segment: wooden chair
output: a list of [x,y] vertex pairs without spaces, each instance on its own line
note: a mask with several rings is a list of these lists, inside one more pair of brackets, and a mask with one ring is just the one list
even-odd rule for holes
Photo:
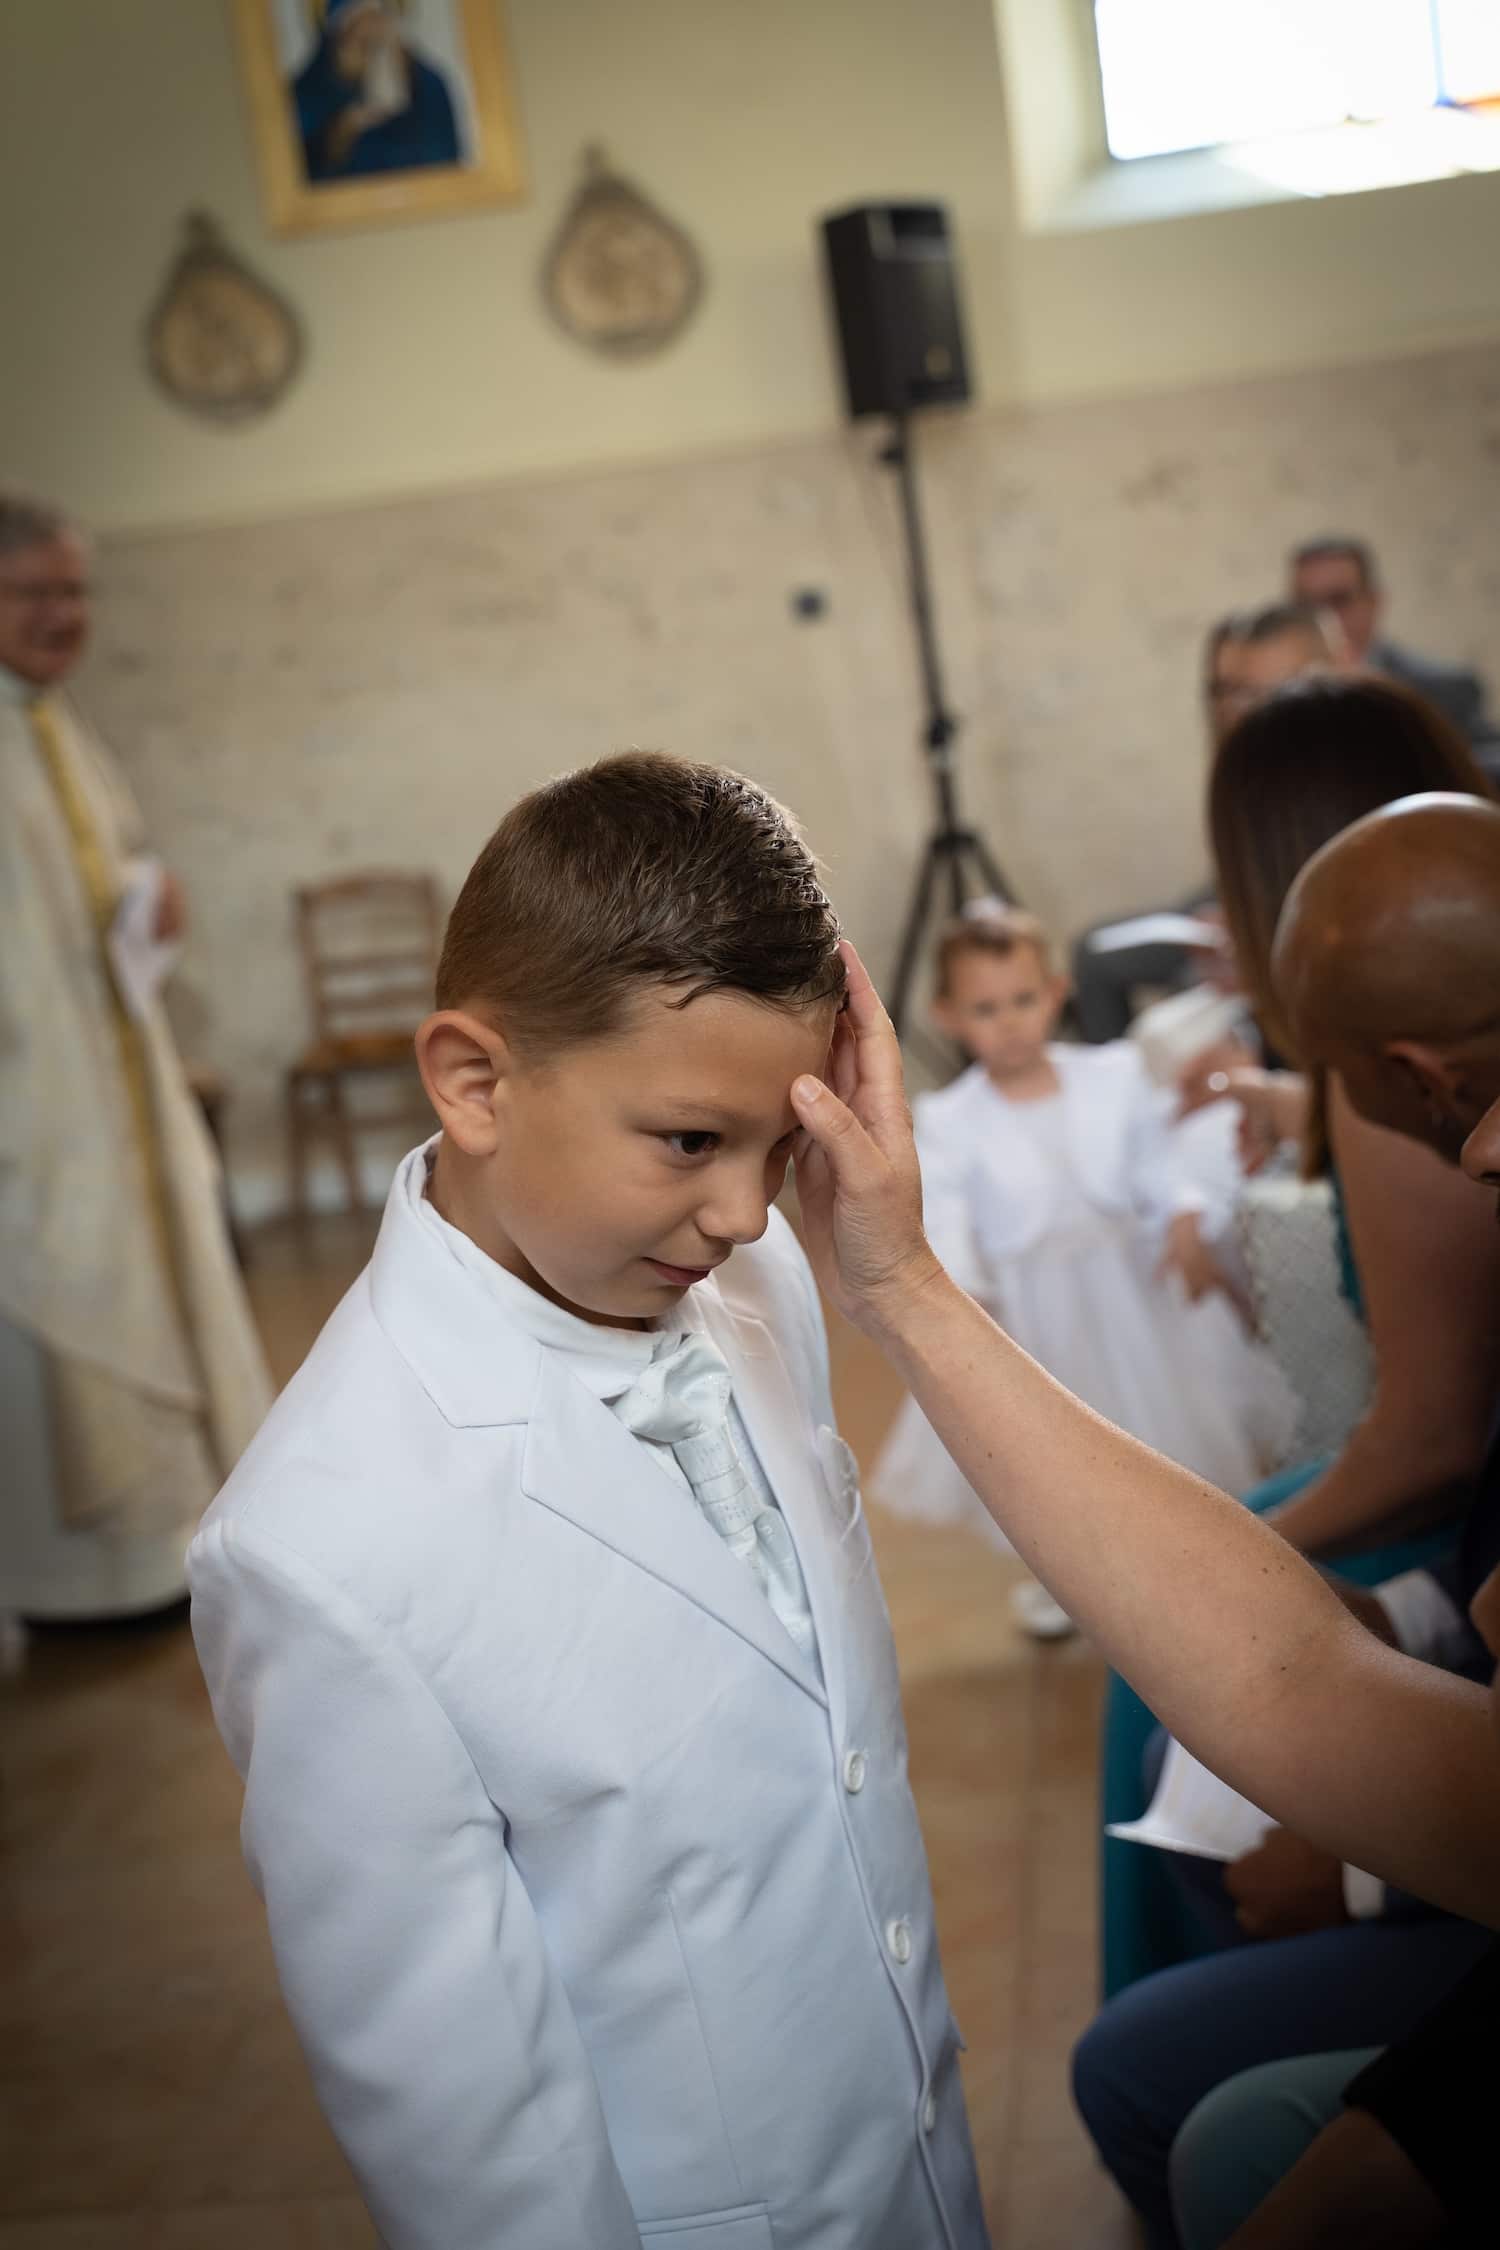
[[[286,1073],[285,1094],[293,1216],[302,1224],[308,1216],[307,1161],[310,1142],[320,1133],[332,1139],[342,1168],[351,1211],[363,1209],[356,1134],[431,1117],[413,1063],[412,1034],[431,1006],[439,942],[437,884],[426,874],[371,870],[302,887],[292,894],[314,1040]],[[383,1075],[396,1081],[390,1104],[376,1109],[348,1103],[347,1084]]]

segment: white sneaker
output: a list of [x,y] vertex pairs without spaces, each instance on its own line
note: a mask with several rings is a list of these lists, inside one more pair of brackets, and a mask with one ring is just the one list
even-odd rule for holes
[[1011,1591],[1010,1602],[1013,1617],[1022,1631],[1032,1638],[1045,1641],[1064,1639],[1076,1631],[1075,1623],[1039,1582],[1027,1580],[1015,1586]]

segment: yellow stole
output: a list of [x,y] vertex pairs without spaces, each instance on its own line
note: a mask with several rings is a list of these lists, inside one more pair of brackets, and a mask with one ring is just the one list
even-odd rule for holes
[[96,932],[149,1203],[168,1277],[175,1287],[177,1279],[168,1204],[153,1111],[145,1049],[140,1027],[127,1009],[117,983],[106,941],[120,902],[87,799],[76,774],[53,703],[42,697],[28,707],[33,733],[71,838],[76,862]]

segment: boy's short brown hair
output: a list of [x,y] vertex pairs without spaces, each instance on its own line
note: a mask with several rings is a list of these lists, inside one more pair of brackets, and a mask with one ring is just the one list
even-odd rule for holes
[[936,954],[936,997],[943,1000],[950,995],[954,966],[963,955],[977,952],[1004,959],[1023,949],[1035,950],[1045,974],[1052,974],[1051,944],[1043,924],[1033,914],[994,899],[974,900],[961,915],[950,922],[940,934]]
[[541,1052],[610,1033],[633,992],[651,985],[680,985],[682,1006],[708,991],[737,991],[789,1009],[842,998],[846,984],[837,920],[792,815],[756,785],[730,770],[654,753],[630,752],[569,773],[526,796],[508,813],[475,861],[450,916],[437,974],[438,1008],[472,1008],[493,1017],[522,1051]]

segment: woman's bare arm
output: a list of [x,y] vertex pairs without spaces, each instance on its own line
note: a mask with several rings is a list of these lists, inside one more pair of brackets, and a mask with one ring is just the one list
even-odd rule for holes
[[977,1492],[1044,1582],[1181,1741],[1278,1821],[1348,1861],[1464,1914],[1500,1925],[1500,1769],[1483,1691],[1398,1655],[1364,1630],[1294,1550],[1245,1510],[1103,1421],[1042,1371],[944,1273],[920,1233],[920,1191],[894,1034],[857,960],[851,959],[851,1008],[829,1091],[802,1079],[792,1093],[806,1133],[797,1169],[808,1245],[828,1292],[884,1348]]
[[1451,1516],[1467,1502],[1467,1486],[1482,1458],[1500,1379],[1500,1231],[1464,1174],[1418,1143],[1359,1118],[1336,1079],[1329,1080],[1329,1128],[1375,1360],[1375,1387],[1370,1406],[1330,1469],[1267,1520],[1301,1552],[1322,1555],[1420,1529]]

